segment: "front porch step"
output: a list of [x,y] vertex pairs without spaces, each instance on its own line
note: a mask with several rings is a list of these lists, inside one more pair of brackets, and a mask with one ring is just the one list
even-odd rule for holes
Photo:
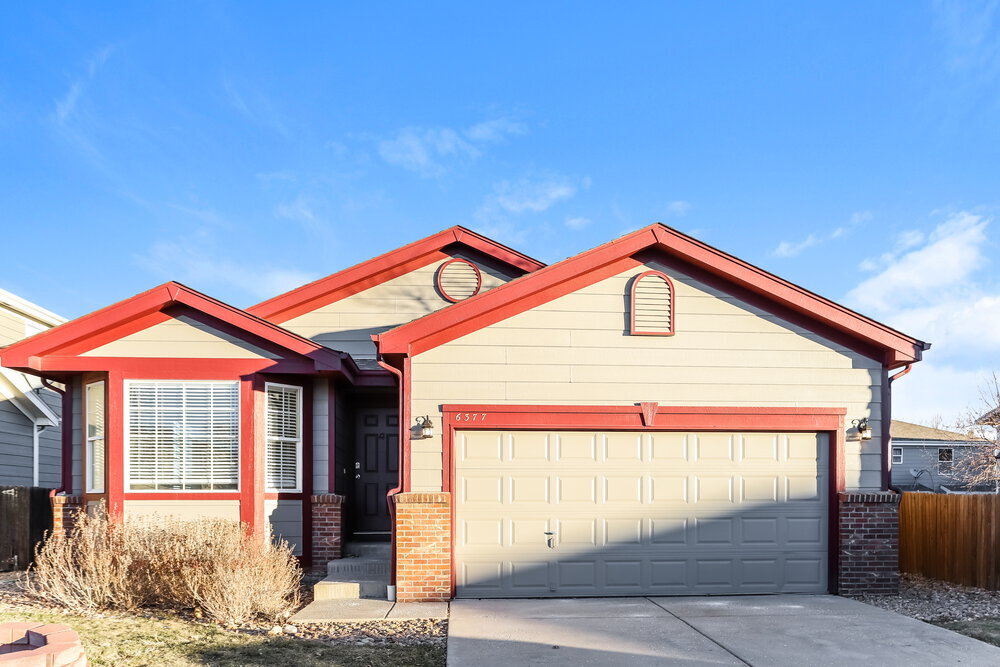
[[341,580],[352,577],[367,578],[373,576],[388,576],[390,571],[390,562],[388,558],[363,556],[359,557],[347,557],[327,562],[327,575]]
[[314,600],[350,599],[373,599],[386,600],[389,578],[387,574],[382,576],[374,576],[366,578],[353,578],[330,576],[318,582],[314,587]]
[[380,558],[388,561],[391,557],[391,544],[388,542],[347,542],[344,546],[344,553],[345,557],[361,557]]

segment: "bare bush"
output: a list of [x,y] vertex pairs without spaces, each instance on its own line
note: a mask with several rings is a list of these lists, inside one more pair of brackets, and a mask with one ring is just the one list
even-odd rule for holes
[[130,610],[152,606],[175,609],[199,608],[220,623],[242,623],[255,617],[277,618],[297,607],[301,572],[288,544],[250,535],[241,523],[216,519],[192,521],[155,517],[130,520],[120,524],[108,522],[101,511],[92,515],[81,513],[72,532],[66,537],[54,536],[39,548],[28,585],[28,592],[74,611],[109,609]]

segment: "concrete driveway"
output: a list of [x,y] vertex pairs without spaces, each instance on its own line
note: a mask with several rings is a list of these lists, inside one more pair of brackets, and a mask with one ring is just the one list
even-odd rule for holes
[[448,645],[448,666],[455,667],[502,665],[806,665],[1000,665],[1000,648],[903,616],[855,601],[828,595],[775,595],[730,597],[612,598],[534,600],[456,600],[451,603]]

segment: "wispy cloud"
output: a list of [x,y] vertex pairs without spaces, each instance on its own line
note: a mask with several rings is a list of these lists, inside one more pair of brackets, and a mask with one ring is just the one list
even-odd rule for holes
[[84,73],[73,79],[64,95],[56,101],[53,117],[58,124],[65,125],[73,116],[78,103],[86,88],[98,71],[108,59],[113,50],[113,45],[106,45],[87,60]]
[[565,226],[570,229],[576,231],[583,229],[591,224],[592,222],[589,218],[583,217],[572,217],[567,219],[564,223]]
[[386,163],[414,172],[423,177],[437,177],[443,175],[452,163],[474,160],[481,156],[486,145],[502,142],[509,137],[526,133],[526,126],[511,119],[503,117],[478,123],[463,130],[444,127],[406,127],[399,130],[392,136],[378,140],[375,146],[379,155]]
[[685,216],[692,208],[692,204],[686,201],[680,200],[676,200],[671,202],[666,206],[664,215],[668,218],[681,217]]
[[[473,214],[477,229],[490,236],[514,244],[523,243],[528,233],[521,218],[545,213],[558,204],[572,199],[581,188],[590,187],[590,179],[569,177],[551,172],[528,176],[515,180],[505,180],[497,183]],[[576,218],[574,224],[583,224],[584,218]]]
[[196,233],[175,241],[159,241],[152,244],[146,252],[134,256],[133,260],[136,265],[163,280],[176,280],[209,293],[219,289],[235,290],[261,300],[270,297],[311,281],[316,276],[294,269],[263,265],[256,262],[240,262],[225,258],[213,236],[204,229]]
[[771,253],[773,257],[786,258],[797,256],[805,250],[845,236],[851,232],[853,228],[872,219],[871,211],[858,211],[851,215],[848,224],[836,227],[828,233],[811,233],[804,239],[797,241],[782,240]]
[[316,233],[324,233],[328,231],[328,225],[321,215],[316,210],[316,205],[304,196],[301,195],[292,201],[277,204],[273,210],[273,215],[277,218],[297,222],[308,231]]
[[933,3],[939,29],[943,36],[947,50],[948,66],[955,73],[985,74],[991,78],[1000,72],[1000,41],[997,36],[1000,31],[1000,3],[995,0],[978,1],[960,0],[939,0]]
[[231,106],[241,115],[251,123],[258,126],[270,128],[284,137],[290,137],[291,133],[283,116],[278,107],[272,99],[263,93],[247,85],[238,84],[227,74],[223,74],[221,78],[222,89]]

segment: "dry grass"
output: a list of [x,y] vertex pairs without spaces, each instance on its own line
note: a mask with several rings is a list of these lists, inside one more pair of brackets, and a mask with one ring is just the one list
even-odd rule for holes
[[28,584],[28,593],[71,611],[88,613],[100,610],[134,611],[141,608],[198,609],[219,622],[236,625],[254,618],[280,619],[297,607],[301,571],[287,543],[272,544],[270,540],[252,536],[237,522],[208,519],[192,522],[156,517],[111,525],[100,512],[93,516],[80,514],[71,535],[51,537],[38,551]]
[[278,638],[225,631],[214,625],[189,622],[165,616],[160,618],[110,615],[104,618],[91,618],[72,615],[35,612],[17,614],[0,611],[0,622],[17,621],[31,621],[67,624],[80,634],[91,666],[111,665],[125,667],[152,665],[167,665],[180,667],[211,665],[230,667],[245,665],[275,665],[354,667],[384,667],[406,665],[416,667],[442,667],[445,663],[444,647],[383,645],[370,646],[332,645],[324,642],[293,638]]

